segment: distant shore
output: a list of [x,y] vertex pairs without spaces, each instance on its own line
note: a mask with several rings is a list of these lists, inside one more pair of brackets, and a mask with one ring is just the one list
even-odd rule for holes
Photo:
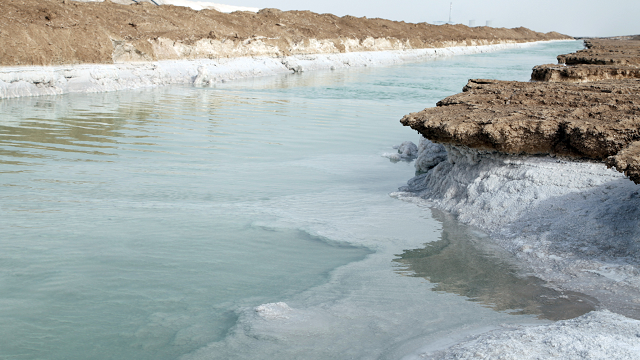
[[133,5],[124,5],[111,2],[81,2],[65,0],[25,0],[18,3],[6,1],[0,3],[0,66],[27,66],[89,64],[113,64],[146,61],[213,59],[259,56],[279,57],[315,54],[333,54],[368,51],[401,50],[504,44],[551,40],[564,40],[573,38],[555,32],[541,33],[524,28],[509,29],[458,25],[433,25],[425,23],[416,24],[380,19],[359,18],[351,16],[338,17],[331,14],[318,14],[307,11],[282,11],[275,9],[263,9],[257,12],[240,11],[224,13],[211,9],[197,11],[187,7],[167,5],[158,6],[144,2]]
[[487,52],[527,46],[535,43],[507,43],[494,45],[470,46],[428,49],[356,52],[329,54],[295,55],[283,57],[244,57],[213,59],[149,61],[120,64],[92,64],[41,66],[0,67],[0,99],[28,96],[57,95],[69,93],[84,93],[146,88],[174,84],[192,84],[198,86],[209,86],[219,82],[243,78],[297,73],[316,70],[340,69],[354,67],[380,66],[419,61],[440,57]]
[[25,0],[18,3],[0,2],[0,98],[62,94],[73,92],[99,92],[177,84],[209,85],[217,82],[240,78],[359,66],[387,65],[436,57],[498,50],[533,42],[573,39],[568,36],[553,32],[544,34],[524,28],[511,29],[454,25],[435,26],[426,23],[414,24],[387,20],[318,14],[307,11],[282,11],[275,9],[263,9],[256,12],[240,11],[225,13],[212,9],[195,10],[186,6],[154,5],[148,2],[126,5],[126,1],[83,2],[66,0]]

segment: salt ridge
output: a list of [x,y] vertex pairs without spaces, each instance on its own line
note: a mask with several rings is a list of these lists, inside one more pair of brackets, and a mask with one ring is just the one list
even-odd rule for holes
[[355,52],[326,54],[294,55],[280,58],[276,57],[247,57],[187,60],[168,60],[149,62],[134,62],[118,64],[91,64],[50,66],[0,67],[0,99],[27,96],[58,95],[69,93],[87,93],[146,88],[174,84],[191,84],[204,86],[235,79],[319,70],[340,69],[352,67],[381,66],[420,61],[441,57],[479,53],[531,46],[535,43],[511,43],[488,45],[390,51]]

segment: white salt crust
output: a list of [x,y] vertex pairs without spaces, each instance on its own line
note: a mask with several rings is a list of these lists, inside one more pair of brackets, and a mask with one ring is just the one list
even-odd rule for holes
[[640,321],[627,318],[623,316],[606,311],[596,311],[571,320],[560,321],[547,325],[496,330],[473,337],[444,351],[423,352],[405,357],[403,360],[425,359],[438,360],[490,359],[521,360],[548,359],[582,360],[587,359],[595,360],[600,359],[634,360],[640,358]]
[[[623,288],[640,294],[640,191],[640,187],[618,172],[599,162],[581,161],[549,156],[517,156],[446,145],[447,158],[430,169],[434,162],[442,158],[442,147],[427,143],[421,144],[416,164],[418,171],[427,171],[409,180],[408,185],[392,195],[403,199],[427,202],[431,205],[456,215],[459,221],[474,226],[487,233],[504,248],[525,262],[537,276],[577,291],[592,293],[607,305],[607,294]],[[639,312],[638,303],[616,293],[618,305]]]
[[327,54],[298,55],[283,57],[245,57],[187,60],[167,60],[151,62],[133,62],[117,64],[93,64],[50,66],[10,67],[0,67],[0,99],[27,96],[56,95],[68,93],[89,93],[144,88],[174,84],[191,84],[203,86],[234,79],[318,70],[339,69],[353,67],[380,66],[419,61],[433,58],[487,52],[529,46],[536,43],[507,43],[505,44],[409,50],[356,52]]
[[[419,174],[392,196],[415,202],[427,204],[456,215],[459,221],[476,227],[489,235],[496,243],[516,256],[531,273],[559,287],[591,295],[600,301],[600,308],[636,318],[640,315],[640,187],[618,172],[601,163],[548,156],[522,156],[475,150],[466,147],[434,144],[422,138],[416,165]],[[640,322],[605,310],[588,314],[573,320],[559,322],[541,327],[499,331],[483,335],[442,352],[423,352],[408,358],[449,359],[539,359],[556,357],[566,359],[640,359]]]

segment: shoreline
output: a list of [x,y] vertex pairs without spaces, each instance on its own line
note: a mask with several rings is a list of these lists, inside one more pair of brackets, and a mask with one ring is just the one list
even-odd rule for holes
[[458,221],[476,228],[490,236],[489,243],[505,250],[517,259],[526,273],[542,279],[555,288],[582,293],[597,300],[596,311],[571,319],[540,326],[496,330],[469,338],[445,350],[426,347],[416,353],[414,358],[443,359],[502,356],[521,359],[559,357],[572,359],[593,358],[635,359],[640,353],[637,338],[640,327],[640,183],[638,175],[636,123],[639,119],[634,89],[638,86],[638,43],[591,40],[586,43],[587,49],[558,57],[559,65],[540,65],[533,68],[532,82],[501,81],[482,79],[470,80],[461,93],[442,99],[435,107],[407,115],[400,121],[421,133],[416,160],[417,175],[391,196],[451,213]]
[[531,274],[563,289],[579,292],[598,299],[601,307],[628,316],[640,318],[640,303],[633,300],[640,298],[640,274],[634,265],[640,257],[640,250],[633,244],[637,231],[633,221],[640,216],[640,198],[635,195],[640,188],[620,173],[599,162],[552,156],[511,155],[448,145],[443,147],[422,139],[417,162],[433,166],[428,170],[409,180],[407,185],[390,195],[400,199],[429,205],[454,215],[458,221],[476,228],[490,236],[491,241],[517,258]]
[[75,64],[111,64],[168,60],[187,60],[233,58],[247,56],[285,57],[294,55],[351,53],[366,51],[426,49],[497,44],[508,42],[528,42],[544,40],[575,40],[571,37],[555,32],[542,33],[521,27],[510,29],[481,26],[470,28],[464,25],[434,25],[426,23],[408,23],[377,18],[373,19],[314,13],[310,11],[283,11],[266,7],[256,12],[239,11],[225,13],[210,9],[195,10],[189,7],[168,5],[157,6],[144,1],[129,5],[110,2],[82,2],[63,0],[23,0],[18,3],[0,2],[0,66],[62,65]]
[[433,344],[425,340],[423,346],[406,355],[402,360],[476,358],[480,353],[482,358],[536,359],[558,357],[565,359],[635,359],[640,352],[636,337],[640,332],[640,276],[637,264],[640,257],[637,246],[628,246],[634,243],[638,232],[637,220],[640,216],[640,187],[618,172],[602,163],[558,157],[514,155],[432,143],[423,138],[416,163],[432,168],[408,181],[408,185],[389,195],[398,199],[441,210],[451,214],[461,223],[470,225],[488,236],[485,246],[496,246],[511,254],[525,273],[543,279],[551,288],[584,294],[597,300],[596,310],[572,319],[556,321],[546,325],[510,326],[462,336],[443,344]]
[[147,88],[176,84],[191,84],[199,86],[206,86],[221,82],[244,78],[299,73],[306,71],[342,69],[352,67],[383,66],[422,61],[443,57],[472,54],[532,46],[540,43],[576,40],[549,40],[522,43],[508,42],[501,44],[420,49],[372,51],[341,53],[296,55],[281,57],[243,57],[212,59],[178,60],[167,60],[113,64],[88,64],[68,65],[0,67],[0,99],[5,99],[29,96],[60,95],[68,93],[89,93]]

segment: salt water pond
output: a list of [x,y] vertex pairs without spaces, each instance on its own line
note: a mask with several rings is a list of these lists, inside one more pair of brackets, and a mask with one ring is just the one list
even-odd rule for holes
[[506,255],[487,245],[491,241],[446,215],[387,196],[415,174],[412,162],[393,162],[383,156],[404,140],[418,141],[417,134],[397,122],[404,114],[431,106],[444,97],[460,91],[469,77],[527,81],[533,65],[555,62],[555,56],[582,48],[581,42],[554,42],[513,50],[455,57],[399,66],[328,71],[234,81],[209,87],[172,86],[148,90],[0,100],[0,358],[15,359],[374,359],[398,359],[429,343],[442,347],[467,335],[508,323],[539,323],[562,317],[558,313],[576,316],[590,310],[590,300],[578,294],[558,294],[522,274]]

